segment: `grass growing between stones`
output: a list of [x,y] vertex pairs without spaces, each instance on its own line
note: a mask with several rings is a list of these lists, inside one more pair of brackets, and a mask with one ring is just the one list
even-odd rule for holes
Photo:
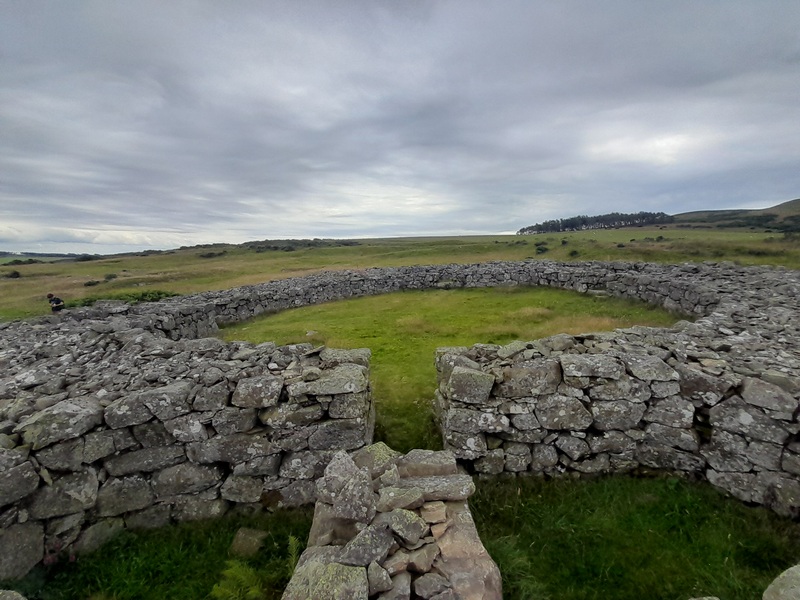
[[[287,567],[290,556],[290,535],[305,543],[311,523],[313,510],[306,508],[248,517],[226,517],[219,520],[184,524],[150,531],[124,532],[95,553],[80,558],[77,562],[38,568],[24,580],[7,584],[6,589],[18,590],[30,600],[194,600],[209,598],[226,598],[222,595],[209,596],[216,585],[221,591],[242,589],[231,582],[231,575],[222,573],[231,569],[241,572],[251,571],[257,574],[261,594],[255,597],[267,600],[279,598],[292,572]],[[228,552],[238,527],[259,528],[270,532],[258,554],[248,559],[239,559],[231,564]]]
[[233,326],[224,330],[224,339],[256,342],[271,341],[281,344],[310,342],[336,348],[370,348],[372,352],[371,369],[372,391],[377,410],[376,438],[404,453],[414,448],[441,448],[440,436],[433,422],[432,401],[436,387],[434,356],[437,347],[487,343],[504,344],[514,340],[534,340],[557,333],[585,333],[643,324],[662,326],[674,323],[678,317],[642,303],[611,298],[599,298],[551,288],[508,287],[427,291],[412,291],[293,309]]
[[759,597],[776,576],[799,561],[800,525],[780,518],[764,508],[750,508],[706,485],[673,478],[637,478],[618,476],[585,480],[543,480],[531,478],[501,481],[481,481],[470,503],[482,541],[502,570],[505,600],[629,600],[636,597],[652,600],[684,600],[694,597],[715,596],[725,600],[751,600]]

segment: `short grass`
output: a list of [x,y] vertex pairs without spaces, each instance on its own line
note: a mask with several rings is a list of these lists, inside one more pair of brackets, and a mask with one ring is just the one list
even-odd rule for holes
[[756,230],[685,229],[671,228],[633,228],[525,236],[483,236],[357,240],[358,245],[299,248],[292,252],[278,251],[258,252],[244,246],[222,246],[185,248],[167,252],[103,257],[88,261],[53,262],[27,265],[0,265],[0,321],[47,314],[46,292],[56,293],[70,305],[90,296],[115,297],[154,290],[180,294],[222,289],[312,273],[319,270],[429,264],[484,262],[494,260],[550,259],[557,260],[612,260],[668,262],[727,260],[746,265],[769,264],[800,268],[800,238]]
[[726,600],[752,600],[760,597],[774,577],[800,560],[800,524],[781,519],[766,509],[747,507],[707,485],[673,478],[637,478],[618,476],[574,481],[521,478],[515,481],[481,481],[470,503],[482,540],[503,574],[505,600],[629,600],[637,597],[652,600],[685,600],[689,598],[713,596]]
[[[81,558],[76,563],[62,563],[47,567],[39,567],[24,580],[17,582],[5,582],[0,588],[18,590],[30,600],[196,600],[208,598],[214,586],[224,580],[223,573],[232,557],[227,554],[238,527],[259,528],[269,533],[257,555],[249,559],[238,559],[241,563],[263,573],[263,578],[273,582],[273,586],[263,589],[263,600],[279,599],[290,574],[284,565],[288,555],[289,535],[305,543],[314,513],[310,507],[263,514],[247,518],[232,516],[216,520],[178,525],[150,531],[124,532],[95,553]],[[280,570],[279,577],[275,577],[269,570]]]
[[410,291],[288,310],[235,325],[222,331],[226,341],[239,340],[255,342],[274,341],[279,344],[307,342],[338,348],[368,347],[372,352],[371,378],[377,411],[376,436],[393,448],[405,453],[413,448],[435,448],[440,446],[439,436],[433,423],[431,403],[436,386],[434,359],[436,347],[467,346],[476,343],[504,344],[514,340],[534,340],[557,333],[584,333],[609,330],[639,324],[662,326],[674,323],[679,317],[641,303],[613,298],[599,298],[558,289],[529,287],[502,287],[496,288],[425,291]]

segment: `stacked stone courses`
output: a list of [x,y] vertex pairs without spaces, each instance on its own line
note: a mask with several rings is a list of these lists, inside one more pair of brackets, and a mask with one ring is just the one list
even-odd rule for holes
[[299,505],[316,501],[315,483],[338,450],[354,451],[371,443],[374,415],[369,386],[369,351],[222,342],[216,337],[219,326],[294,307],[401,290],[525,285],[554,287],[641,300],[693,318],[668,329],[637,328],[495,346],[440,349],[435,358],[439,375],[436,404],[445,445],[472,474],[529,474],[598,473],[646,468],[678,471],[704,478],[745,501],[765,504],[782,514],[797,515],[800,505],[800,449],[798,415],[800,356],[797,346],[799,273],[781,268],[742,268],[731,264],[567,263],[534,260],[463,265],[435,265],[330,272],[136,305],[110,302],[27,321],[0,324],[0,578],[20,577],[37,563],[61,553],[90,551],[121,529],[218,516],[229,510],[256,510],[265,505]]

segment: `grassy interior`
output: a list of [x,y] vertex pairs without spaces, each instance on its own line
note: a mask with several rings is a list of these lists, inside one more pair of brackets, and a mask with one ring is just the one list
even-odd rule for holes
[[641,303],[612,298],[598,298],[558,289],[529,287],[412,291],[293,309],[238,324],[224,330],[225,340],[272,341],[282,344],[308,342],[339,348],[367,347],[372,351],[371,378],[377,411],[376,437],[398,451],[406,452],[414,448],[441,448],[440,437],[434,425],[431,403],[436,386],[436,376],[433,361],[436,347],[489,343],[504,344],[514,340],[534,340],[557,333],[582,333],[607,330],[639,324],[665,326],[674,323],[678,317]]

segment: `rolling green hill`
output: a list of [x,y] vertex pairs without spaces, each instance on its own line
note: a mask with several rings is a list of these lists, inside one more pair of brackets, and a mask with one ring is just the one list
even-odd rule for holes
[[697,227],[706,228],[710,227],[733,228],[767,228],[787,232],[800,232],[800,199],[795,199],[769,208],[761,209],[720,210],[712,211],[694,211],[674,215],[674,225],[680,227]]

